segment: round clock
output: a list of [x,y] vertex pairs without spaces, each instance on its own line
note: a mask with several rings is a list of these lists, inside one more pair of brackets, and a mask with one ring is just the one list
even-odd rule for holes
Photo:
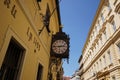
[[57,40],[53,42],[52,47],[53,52],[58,53],[56,54],[61,54],[65,53],[68,47],[67,43],[65,42],[67,41],[61,40]]

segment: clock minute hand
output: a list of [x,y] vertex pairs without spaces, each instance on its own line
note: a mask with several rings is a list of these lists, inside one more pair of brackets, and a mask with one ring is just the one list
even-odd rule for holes
[[64,45],[59,45],[61,46],[52,46],[55,47],[64,47]]

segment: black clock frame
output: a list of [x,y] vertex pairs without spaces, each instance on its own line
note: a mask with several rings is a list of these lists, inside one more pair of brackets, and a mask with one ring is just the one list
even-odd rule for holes
[[[59,58],[69,58],[69,41],[70,39],[68,35],[67,35],[63,32],[60,32],[56,33],[56,34],[52,36],[51,49],[51,53],[50,51],[51,55],[52,56]],[[57,40],[64,40],[67,44],[67,50],[62,54],[55,53],[52,48],[52,44]]]

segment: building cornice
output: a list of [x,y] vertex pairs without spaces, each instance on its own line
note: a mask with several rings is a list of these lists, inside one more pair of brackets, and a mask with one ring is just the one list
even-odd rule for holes
[[96,12],[96,15],[94,17],[93,22],[89,30],[89,32],[87,36],[88,36],[84,45],[82,52],[83,55],[84,53],[85,47],[87,46],[87,42],[88,42],[93,29],[96,22],[102,9],[104,4],[105,4],[105,0],[100,0],[100,3]]
[[118,28],[114,34],[109,38],[103,46],[98,52],[97,54],[89,64],[84,70],[85,73],[95,62],[105,51],[110,45],[116,41],[119,37],[120,32],[120,28]]

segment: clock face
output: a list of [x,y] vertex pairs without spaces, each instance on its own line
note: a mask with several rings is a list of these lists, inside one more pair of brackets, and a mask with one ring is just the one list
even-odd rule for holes
[[66,52],[68,45],[67,47],[67,43],[63,40],[55,40],[57,41],[53,42],[52,46],[52,50],[56,53],[58,54],[62,54]]

